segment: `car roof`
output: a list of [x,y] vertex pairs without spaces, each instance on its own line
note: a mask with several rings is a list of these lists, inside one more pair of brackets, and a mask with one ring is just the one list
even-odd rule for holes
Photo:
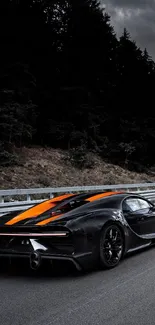
[[[59,196],[57,197],[57,201],[58,200],[60,205],[64,203],[70,203],[77,200],[78,201],[83,200],[81,201],[85,201],[88,205],[88,202],[90,206],[91,202],[93,204],[98,204],[106,202],[112,202],[117,201],[118,203],[127,197],[133,196],[137,197],[141,197],[141,196],[135,193],[132,193],[121,191],[122,192],[118,191],[91,191],[93,192],[77,194],[72,193],[67,199],[67,197],[63,200],[61,200],[59,201]],[[51,200],[54,201],[54,200],[55,199]]]
[[[87,202],[87,203],[75,209],[77,212],[77,210],[80,212],[85,211],[91,209],[100,209],[104,208],[109,209],[120,209],[121,204],[124,199],[132,196],[133,197],[138,197],[140,198],[141,196],[134,193],[125,192],[119,193],[118,192],[111,194],[111,192],[110,191],[107,195],[103,196],[100,193],[100,198],[92,200],[89,201],[89,197],[86,201],[86,199],[83,200]],[[68,215],[73,213],[73,210],[67,213]],[[78,200],[77,196],[75,196],[74,200]],[[94,199],[96,196],[95,194]],[[105,194],[107,193],[103,193]]]
[[[96,201],[100,199],[105,199],[109,197],[114,196],[126,195],[128,193],[124,192],[110,191],[93,191],[93,192],[77,194],[71,193],[73,194],[69,199],[69,201],[79,200],[83,199],[81,200],[88,200],[86,201],[90,202]],[[68,201],[66,198],[65,201],[67,200]]]

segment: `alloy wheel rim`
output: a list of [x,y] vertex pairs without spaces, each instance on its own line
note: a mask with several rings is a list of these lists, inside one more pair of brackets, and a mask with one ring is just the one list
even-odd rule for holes
[[109,266],[113,266],[117,264],[119,261],[121,257],[123,249],[123,240],[121,232],[119,228],[114,226],[110,226],[106,231],[104,240],[103,245],[103,252],[106,262]]

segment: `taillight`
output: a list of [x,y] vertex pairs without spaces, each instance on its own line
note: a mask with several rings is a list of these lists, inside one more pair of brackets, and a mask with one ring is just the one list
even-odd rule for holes
[[0,236],[13,236],[17,237],[15,236],[20,237],[18,236],[22,237],[20,236],[25,237],[52,237],[50,236],[55,237],[67,237],[69,234],[69,232],[61,231],[54,231],[56,232],[38,233],[0,233]]

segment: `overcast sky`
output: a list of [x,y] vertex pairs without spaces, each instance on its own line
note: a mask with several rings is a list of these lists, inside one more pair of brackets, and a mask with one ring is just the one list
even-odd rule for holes
[[142,50],[146,47],[149,53],[155,61],[155,0],[101,0],[101,3],[105,5],[106,11],[110,14],[111,18],[111,22],[114,27],[118,37],[123,32],[123,28],[126,27],[130,34],[132,38],[136,41],[138,46],[140,46]]

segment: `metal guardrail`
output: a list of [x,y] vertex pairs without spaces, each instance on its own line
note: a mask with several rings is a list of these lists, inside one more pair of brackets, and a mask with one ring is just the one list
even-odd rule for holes
[[[22,189],[4,190],[0,190],[0,215],[4,215],[2,214],[13,211],[20,211],[25,210],[31,207],[36,204],[53,197],[57,195],[68,193],[96,191],[103,191],[107,190],[108,191],[112,190],[114,191],[121,190],[125,190],[125,191],[139,194],[148,199],[155,202],[155,183],[142,183],[138,184],[130,184],[110,185],[88,186],[65,187],[53,188],[44,188]],[[40,198],[33,198],[40,195]]]

